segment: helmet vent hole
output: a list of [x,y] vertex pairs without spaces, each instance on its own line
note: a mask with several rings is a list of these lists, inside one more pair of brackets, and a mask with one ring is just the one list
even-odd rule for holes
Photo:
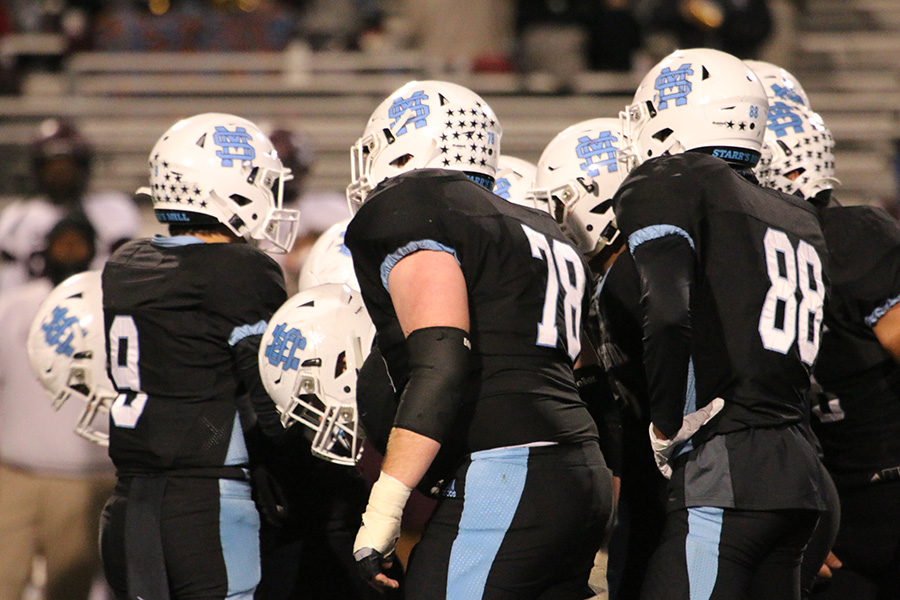
[[342,351],[338,356],[336,361],[334,377],[336,378],[343,374],[347,369],[346,352]]
[[321,367],[322,363],[321,358],[311,358],[303,361],[300,367]]
[[604,214],[611,208],[612,200],[608,199],[598,204],[593,208],[589,211],[593,214]]
[[702,80],[704,80],[708,79],[710,75],[709,72],[705,66],[703,66],[702,69]]
[[232,194],[229,198],[241,207],[251,204],[252,200],[244,196],[237,194]]
[[413,158],[412,154],[407,153],[395,159],[389,163],[393,167],[398,168],[402,168],[408,164]]
[[204,133],[203,134],[198,140],[197,139],[196,145],[202,148],[205,147],[206,135],[208,134]]
[[438,94],[441,107],[447,104],[448,104],[448,100],[446,98],[443,94]]
[[653,134],[652,138],[660,142],[665,142],[668,137],[673,133],[673,130],[669,128],[665,128]]

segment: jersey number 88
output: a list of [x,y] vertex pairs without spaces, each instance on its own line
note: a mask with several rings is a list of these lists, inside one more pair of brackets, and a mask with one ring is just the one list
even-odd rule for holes
[[824,309],[825,288],[822,276],[821,260],[813,246],[802,240],[798,243],[796,251],[784,231],[768,228],[763,240],[768,278],[770,282],[759,320],[759,332],[764,348],[786,355],[796,339],[801,360],[808,365],[812,365],[817,355]]

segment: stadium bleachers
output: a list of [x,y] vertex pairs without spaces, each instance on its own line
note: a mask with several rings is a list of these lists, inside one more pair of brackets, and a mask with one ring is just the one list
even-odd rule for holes
[[[61,73],[35,73],[23,83],[23,95],[0,97],[0,156],[11,167],[0,179],[0,195],[19,189],[25,166],[21,150],[42,118],[61,114],[75,118],[98,149],[94,187],[130,191],[144,181],[146,153],[158,136],[177,118],[203,111],[233,112],[257,121],[292,127],[307,133],[317,145],[319,161],[310,184],[313,188],[343,190],[349,176],[348,150],[362,130],[376,102],[409,79],[430,77],[424,57],[414,51],[384,54],[325,52],[315,54],[298,45],[283,52],[190,53],[83,53],[69,56]],[[893,154],[900,133],[900,4],[893,0],[820,0],[808,3],[808,13],[798,21],[797,51],[787,66],[803,82],[813,105],[836,134],[838,174],[844,185],[841,197],[850,203],[875,202],[898,195]],[[584,73],[572,80],[568,94],[546,93],[554,88],[538,77],[513,74],[469,74],[451,78],[482,93],[501,118],[504,128],[504,151],[535,162],[545,144],[561,129],[581,119],[614,115],[629,100],[640,74]]]

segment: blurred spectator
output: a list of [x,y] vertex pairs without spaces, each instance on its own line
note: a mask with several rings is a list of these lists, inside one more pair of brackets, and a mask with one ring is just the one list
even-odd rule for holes
[[517,0],[516,5],[516,30],[520,46],[520,66],[526,71],[545,71],[554,74],[564,82],[573,74],[585,69],[600,70],[631,71],[634,53],[642,43],[637,23],[633,15],[631,0],[603,0],[597,3],[586,0]]
[[335,192],[307,190],[308,178],[316,162],[315,149],[310,139],[304,134],[285,128],[275,128],[269,136],[285,167],[292,169],[293,179],[285,183],[284,196],[285,208],[300,209],[300,229],[292,252],[284,255],[271,255],[284,269],[287,289],[289,296],[297,292],[300,270],[313,244],[320,235],[336,223],[351,216],[345,195]]
[[479,67],[485,70],[501,70],[508,68],[514,42],[513,19],[513,2],[509,0],[495,0],[489,3],[476,0],[458,0],[454,3],[440,0],[403,0],[397,14],[406,19],[414,45],[420,49],[428,62],[427,67],[434,75],[449,72],[466,72]]
[[296,9],[275,0],[171,0],[156,2],[124,3],[112,2],[98,15],[95,27],[95,47],[100,50],[137,51],[213,51],[217,50],[240,51],[279,51],[284,49],[296,33],[298,13]]
[[49,398],[28,364],[26,341],[31,323],[41,303],[55,286],[69,276],[86,269],[93,258],[95,247],[93,226],[82,216],[65,217],[52,228],[46,240],[41,277],[10,291],[5,291],[0,298],[0,328],[4,333],[4,343],[0,345],[0,536],[4,548],[0,555],[0,600],[19,600],[29,581],[34,555],[44,556],[47,566],[47,577],[44,589],[46,600],[82,600],[88,597],[92,582],[100,567],[97,545],[99,518],[105,500],[112,491],[112,466],[105,449],[74,434],[72,430],[84,407],[76,402],[65,403],[58,412],[52,410]]
[[99,268],[115,248],[138,234],[141,226],[141,217],[137,206],[129,196],[115,192],[88,192],[94,151],[74,123],[64,119],[49,119],[41,124],[36,137],[29,149],[31,161],[31,175],[37,195],[26,200],[14,202],[0,213],[0,294],[22,284],[37,273],[34,261],[50,228],[64,215],[71,212],[84,212],[97,233],[97,253],[92,267]]
[[772,17],[767,0],[638,0],[636,7],[639,21],[645,29],[672,33],[676,38],[676,45],[681,48],[709,47],[725,51],[741,58],[755,58],[760,48],[772,32]]
[[297,3],[302,5],[298,26],[298,34],[305,39],[313,51],[359,49],[361,37],[367,32],[378,27],[381,19],[380,1],[376,0],[305,0]]

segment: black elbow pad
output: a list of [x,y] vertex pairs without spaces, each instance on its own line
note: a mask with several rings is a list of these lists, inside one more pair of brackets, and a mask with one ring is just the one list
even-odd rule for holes
[[467,332],[461,329],[450,327],[428,327],[413,331],[407,338],[410,360],[410,378],[402,394],[393,426],[412,431],[441,443],[450,429],[457,414],[465,389],[468,376],[471,347]]

